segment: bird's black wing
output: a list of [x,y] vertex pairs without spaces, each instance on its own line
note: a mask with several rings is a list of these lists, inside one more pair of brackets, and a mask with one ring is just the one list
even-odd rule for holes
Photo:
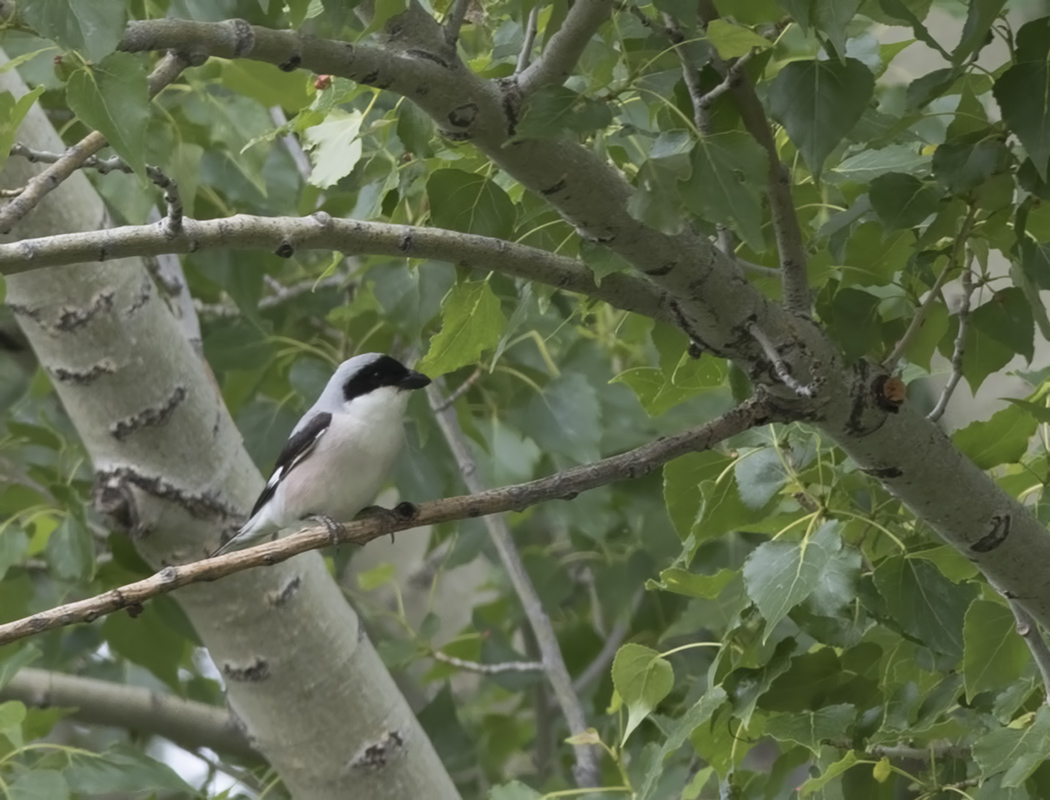
[[326,412],[320,412],[309,419],[304,426],[290,437],[277,458],[273,472],[267,482],[266,486],[255,503],[249,518],[254,517],[267,501],[272,498],[281,480],[311,452],[330,426],[332,415]]

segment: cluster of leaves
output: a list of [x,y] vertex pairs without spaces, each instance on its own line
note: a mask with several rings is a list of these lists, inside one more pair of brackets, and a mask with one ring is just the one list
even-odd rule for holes
[[[1050,724],[1038,675],[1005,604],[954,550],[937,544],[912,514],[811,430],[794,426],[749,432],[721,450],[680,458],[655,476],[532,510],[512,519],[515,535],[574,675],[592,663],[615,620],[630,618],[629,639],[602,678],[582,691],[595,734],[607,751],[605,780],[642,798],[779,797],[921,797],[1024,798],[1050,796]],[[778,127],[777,146],[790,169],[820,318],[849,359],[886,357],[942,271],[973,270],[975,287],[961,373],[972,391],[1050,333],[1038,290],[1050,288],[1049,216],[1048,19],[1011,29],[997,0],[972,0],[952,48],[926,26],[930,0],[727,0],[716,4],[723,17],[701,30],[691,4],[666,1],[617,13],[590,43],[571,81],[533,96],[516,136],[569,138],[602,153],[633,182],[632,214],[661,230],[728,225],[739,239],[738,255],[759,264],[778,264],[764,189],[766,154],[744,130],[731,93],[719,94],[709,109],[710,131],[698,131],[679,58],[663,26],[670,15],[707,90],[722,82],[712,61],[752,54],[745,69]],[[718,414],[747,391],[735,367],[708,355],[692,360],[681,332],[528,282],[465,272],[442,263],[218,252],[185,259],[191,293],[203,303],[204,350],[253,456],[263,469],[340,358],[364,349],[424,354],[421,368],[456,386],[480,365],[483,375],[456,406],[490,484],[517,482],[616,452]],[[582,258],[599,278],[625,268],[469,147],[439,140],[430,121],[406,100],[340,79],[321,81],[254,62],[212,60],[148,105],[145,57],[113,52],[129,10],[118,3],[95,4],[75,18],[29,0],[18,4],[30,29],[7,31],[2,44],[35,90],[27,99],[0,95],[0,160],[32,101],[76,113],[69,139],[97,127],[136,171],[155,163],[178,181],[185,207],[196,216],[310,213],[434,226],[521,242]],[[146,573],[126,541],[101,534],[90,513],[85,458],[39,372],[5,388],[0,461],[12,477],[0,492],[0,620],[120,584]],[[554,732],[540,675],[502,672],[455,701],[444,687],[456,668],[437,662],[418,679],[433,697],[420,717],[466,796],[520,775],[491,792],[499,800],[526,800],[569,785],[569,751],[543,756],[537,743]],[[219,686],[194,655],[199,644],[174,603],[160,601],[139,616],[40,637],[38,666],[148,685],[215,703]],[[420,621],[371,599],[394,573],[383,565],[360,577],[354,596],[382,634],[379,648],[391,669],[407,668],[433,650],[486,663],[530,658],[521,643],[526,624],[515,597],[499,578],[452,641],[435,641],[440,607]],[[1047,444],[1031,438],[1048,418],[1042,374],[1032,374],[1033,396],[953,434],[958,447],[1046,518]],[[9,796],[27,779],[89,795],[86,755],[32,750],[59,714],[0,704],[0,729],[9,744],[0,768]],[[241,17],[277,28],[312,26],[319,35],[355,39],[405,8],[403,0],[380,2],[367,29],[339,3],[177,3],[178,17]],[[471,69],[487,78],[507,77],[517,63],[531,4],[504,0],[471,17],[460,44]],[[422,404],[411,409],[416,435],[395,476],[402,495],[421,500],[460,492],[459,475]],[[912,403],[928,402],[921,379],[954,349],[960,317],[938,296],[904,352]],[[436,530],[437,576],[492,552],[480,522]],[[123,220],[142,223],[157,197],[137,177],[109,174],[96,184]],[[940,55],[945,66],[903,81],[888,68],[916,39]],[[125,747],[105,757],[113,773],[127,776],[147,762]],[[540,8],[540,48],[565,17],[565,2]],[[303,286],[332,274],[344,280],[284,301],[273,286]],[[313,166],[304,177],[280,136],[299,135]],[[990,69],[980,59],[990,38],[1005,40],[1008,54]],[[915,37],[887,45],[871,33],[876,22]],[[176,789],[161,770],[135,788]],[[291,118],[275,129],[273,107]]]

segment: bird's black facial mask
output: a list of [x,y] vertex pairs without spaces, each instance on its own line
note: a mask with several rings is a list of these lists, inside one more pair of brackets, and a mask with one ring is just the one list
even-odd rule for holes
[[386,386],[408,389],[422,388],[430,383],[430,379],[419,373],[410,370],[394,358],[384,355],[369,364],[345,381],[343,385],[343,395],[346,402],[365,395],[376,389]]

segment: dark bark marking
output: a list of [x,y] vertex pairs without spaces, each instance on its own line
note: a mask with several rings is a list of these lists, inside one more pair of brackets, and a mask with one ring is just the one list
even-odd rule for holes
[[240,518],[244,516],[239,510],[232,508],[210,493],[195,493],[187,491],[162,477],[144,475],[129,467],[120,467],[96,474],[96,482],[93,499],[100,512],[111,515],[116,514],[127,521],[126,529],[134,531],[138,517],[130,487],[134,487],[153,496],[176,504],[198,519],[229,518]]
[[540,191],[541,195],[545,197],[548,197],[561,191],[566,187],[567,183],[565,178],[563,178],[553,185]]
[[475,103],[471,102],[462,105],[452,110],[448,115],[448,120],[451,125],[457,128],[466,128],[472,125],[476,118],[478,111],[478,107]]
[[103,360],[85,369],[77,369],[62,367],[47,368],[53,378],[60,382],[78,385],[87,385],[104,375],[114,374],[116,370],[115,364],[108,358]]
[[237,667],[229,663],[223,664],[222,669],[223,677],[230,681],[245,682],[260,682],[268,679],[270,675],[269,664],[265,659],[258,657],[250,665],[243,667]]
[[158,427],[167,423],[176,409],[188,397],[188,390],[183,386],[176,386],[170,397],[158,406],[149,407],[131,416],[113,423],[109,428],[110,435],[119,441],[123,441],[137,431],[146,427]]
[[403,751],[406,743],[406,737],[401,731],[385,731],[378,740],[365,746],[354,756],[349,765],[351,769],[379,770],[384,768],[389,762]]
[[988,553],[998,548],[1006,539],[1010,532],[1012,519],[1009,514],[992,516],[992,527],[989,533],[970,546],[971,551],[979,553]]
[[644,274],[654,277],[660,277],[669,274],[677,265],[677,261],[671,261],[661,266],[652,269],[644,270]]
[[863,472],[879,480],[888,479],[894,479],[903,475],[903,471],[897,467],[886,467],[882,468],[874,468],[862,469]]
[[287,604],[292,597],[297,593],[301,586],[301,576],[297,574],[290,577],[278,591],[268,593],[266,597],[268,603],[273,607],[278,608]]
[[71,332],[91,321],[93,317],[100,313],[108,311],[113,307],[114,291],[106,290],[98,293],[88,306],[81,308],[64,307],[60,312],[54,327],[58,332]]

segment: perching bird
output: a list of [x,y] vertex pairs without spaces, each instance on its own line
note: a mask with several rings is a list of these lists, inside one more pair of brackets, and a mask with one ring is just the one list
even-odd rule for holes
[[389,355],[370,353],[351,358],[339,366],[318,399],[297,424],[276,461],[275,468],[244,526],[212,556],[254,545],[312,516],[345,523],[373,501],[389,474],[404,440],[403,415],[410,391],[430,384],[429,377],[411,370]]

